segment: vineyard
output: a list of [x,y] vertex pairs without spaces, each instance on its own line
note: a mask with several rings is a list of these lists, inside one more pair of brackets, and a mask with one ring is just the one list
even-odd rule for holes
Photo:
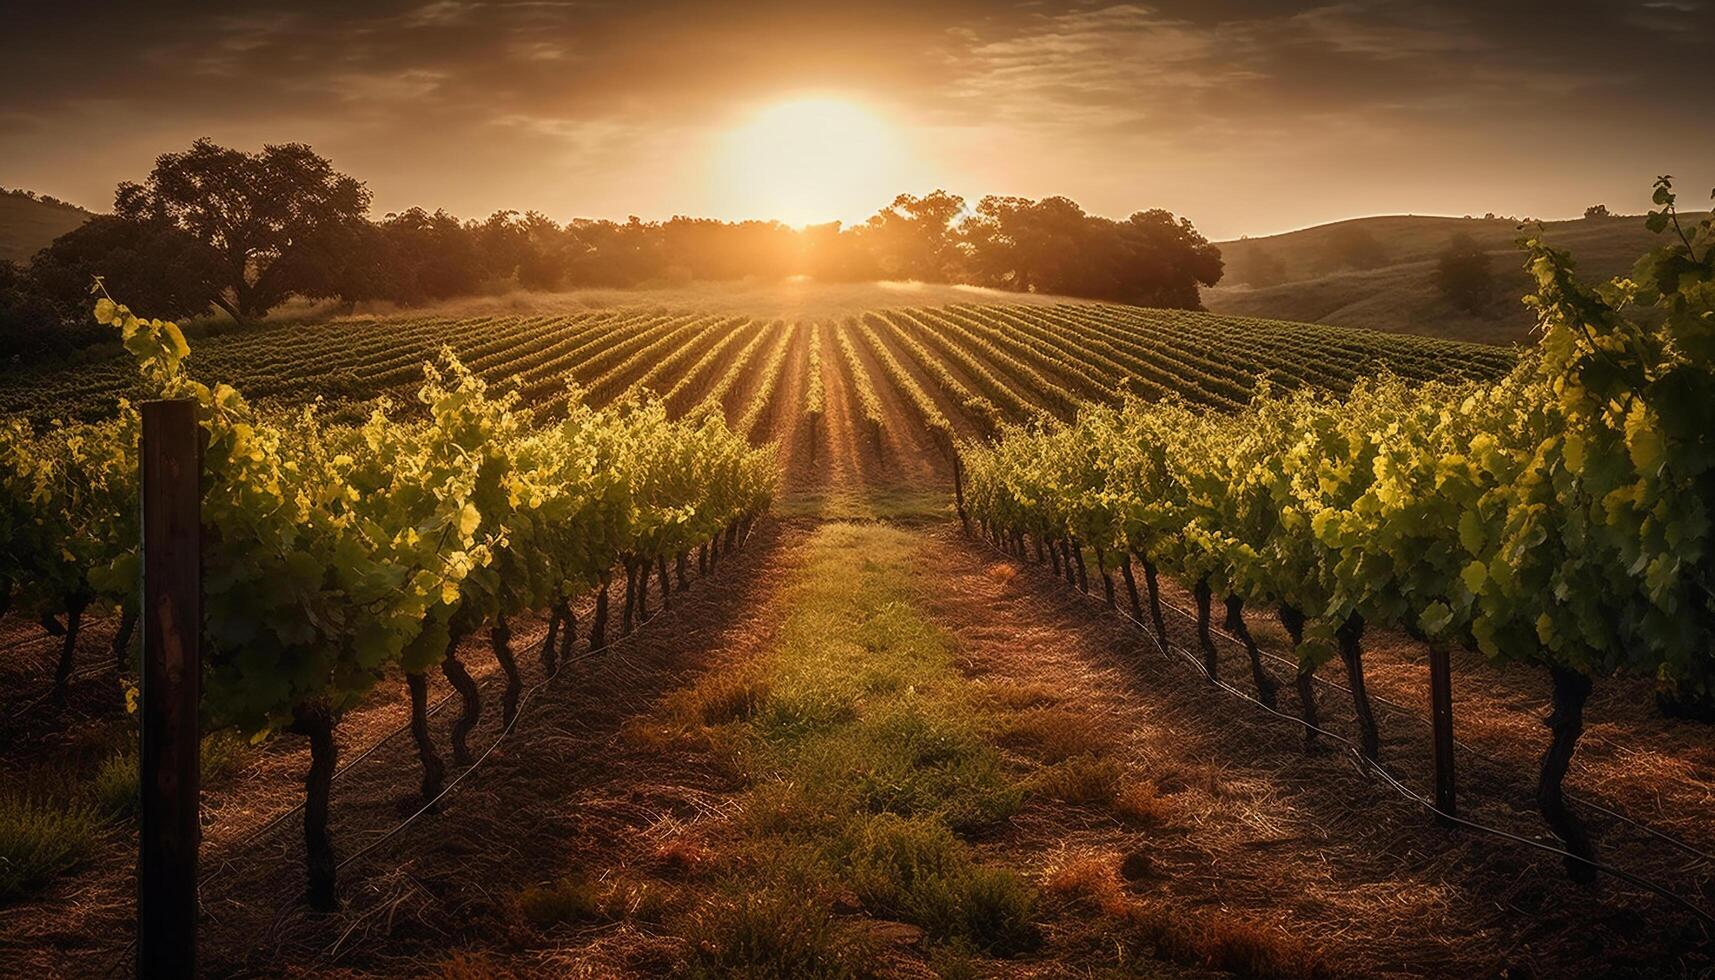
[[[560,314],[343,318],[194,337],[102,298],[94,313],[123,339],[123,353],[60,367],[0,368],[0,590],[5,762],[22,774],[0,803],[0,963],[83,976],[125,967],[138,758],[126,705],[137,695],[142,400],[190,399],[201,444],[205,970],[341,969],[383,974],[985,975],[1000,964],[1275,975],[1603,970],[1630,961],[1649,976],[1705,970],[1715,842],[1704,819],[1715,776],[1706,728],[1659,715],[1694,713],[1711,683],[1709,369],[1707,316],[1637,284],[1624,300],[1577,285],[1559,252],[1536,252],[1543,343],[1523,352],[1397,334],[1097,303],[971,303],[785,317],[627,307]],[[1661,302],[1665,315],[1632,320],[1624,307]]]

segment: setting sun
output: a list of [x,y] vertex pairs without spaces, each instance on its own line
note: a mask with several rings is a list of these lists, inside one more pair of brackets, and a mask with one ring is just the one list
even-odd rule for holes
[[860,104],[834,97],[803,97],[766,106],[720,138],[711,175],[724,211],[736,217],[770,217],[795,225],[840,219],[852,221],[887,203],[905,182],[906,152],[898,130],[887,120]]

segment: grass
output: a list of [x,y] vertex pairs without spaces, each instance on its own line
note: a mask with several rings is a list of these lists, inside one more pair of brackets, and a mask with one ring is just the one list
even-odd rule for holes
[[546,883],[527,887],[520,892],[517,898],[518,911],[524,920],[539,929],[547,929],[560,924],[595,921],[604,917],[600,891],[596,886],[580,875],[564,875]]
[[843,927],[825,901],[813,894],[774,888],[721,898],[700,912],[690,933],[693,952],[684,974],[694,978],[752,978],[756,980],[855,980],[878,975],[876,951],[860,932]]
[[1094,806],[1110,806],[1116,804],[1125,774],[1124,767],[1111,758],[1101,758],[1090,755],[1081,755],[1066,759],[1035,774],[1032,780],[1032,790],[1051,799],[1075,805]]
[[744,742],[733,754],[746,769],[747,789],[730,891],[693,923],[692,975],[846,977],[874,972],[874,943],[834,910],[837,896],[851,896],[864,913],[916,926],[933,950],[967,950],[1007,956],[1036,946],[1036,889],[1012,870],[984,863],[963,836],[1007,819],[1020,807],[1025,787],[1010,775],[1000,751],[987,740],[983,699],[955,667],[947,638],[927,620],[915,600],[911,562],[921,539],[883,525],[827,524],[807,543],[808,555],[787,595],[787,617],[769,653],[740,673],[715,672],[665,702],[670,721]]
[[[118,735],[106,731],[69,759],[57,759],[12,779],[5,796],[0,796],[0,902],[12,901],[36,891],[87,861],[116,823],[131,819],[137,809],[139,793],[139,761],[136,747],[111,748]],[[204,737],[200,753],[204,782],[221,779],[249,763],[251,751],[243,741],[229,735],[218,733]]]
[[[102,761],[83,789],[83,794],[97,812],[113,818],[127,818],[135,813],[138,804],[140,780],[140,762],[137,749],[133,746],[114,752]],[[205,785],[224,778],[249,765],[253,752],[244,741],[229,733],[217,732],[204,736],[200,748],[200,779]]]
[[83,804],[64,806],[22,797],[0,798],[0,903],[9,902],[35,891],[88,859],[96,849],[103,831],[102,819],[93,807]]

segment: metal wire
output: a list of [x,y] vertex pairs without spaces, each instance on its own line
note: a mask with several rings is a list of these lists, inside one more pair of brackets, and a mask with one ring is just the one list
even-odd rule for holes
[[[1056,575],[1054,580],[1058,586],[1129,621],[1141,629],[1165,656],[1179,655],[1190,663],[1206,678],[1225,692],[1249,703],[1273,716],[1293,722],[1308,730],[1343,744],[1362,774],[1375,776],[1403,798],[1426,809],[1439,818],[1479,832],[1578,862],[1598,871],[1645,889],[1679,906],[1711,926],[1715,926],[1715,915],[1665,887],[1619,867],[1571,853],[1564,849],[1442,811],[1434,802],[1409,788],[1377,761],[1365,758],[1350,739],[1268,706],[1246,692],[1208,673],[1192,652],[1156,636],[1153,629],[1127,612],[1067,583]],[[979,535],[972,537],[1008,560],[1017,560],[1018,556],[1011,555]],[[1239,642],[1229,634],[1211,629],[1233,642]],[[1163,603],[1183,613],[1172,603]]]
[[[623,635],[599,648],[558,660],[555,669],[523,693],[514,716],[482,754],[453,778],[431,799],[405,819],[337,864],[337,873],[395,836],[417,819],[432,809],[468,776],[482,765],[515,728],[535,696],[567,667],[619,649],[643,634],[648,625],[673,613],[673,607],[663,606],[656,614],[642,621],[632,633]],[[244,844],[257,839],[303,809],[307,800],[272,819],[268,824],[245,839]],[[123,970],[128,957],[135,949],[138,938],[134,935],[106,975],[111,976]],[[199,880],[199,889],[225,871],[230,864],[228,859],[220,868]],[[339,771],[345,771],[379,748],[379,741]],[[430,713],[447,703],[454,695],[450,693],[438,700]],[[383,737],[384,742],[410,726],[408,722]],[[737,543],[735,549],[742,548],[750,535],[746,534]],[[538,654],[546,644],[546,636],[542,645],[535,647]]]
[[[1563,792],[1564,798],[1568,801],[1603,814],[1672,846],[1702,861],[1715,864],[1715,854],[1702,850],[1679,838],[1568,790]],[[1366,692],[1367,699],[1387,707],[1424,727],[1432,727],[1432,721],[1408,706],[1371,692]],[[1476,759],[1497,768],[1506,769],[1510,764],[1455,737],[1453,745]],[[1309,674],[1314,683],[1350,696],[1352,692],[1348,686],[1315,674]],[[1259,647],[1258,652],[1264,657],[1296,673],[1299,665],[1292,661]],[[1194,613],[1171,601],[1161,601],[1161,605],[1192,623],[1199,622]],[[1236,646],[1244,646],[1243,641],[1227,631],[1210,623],[1208,631]],[[1152,629],[1114,606],[1116,612],[1147,630]]]

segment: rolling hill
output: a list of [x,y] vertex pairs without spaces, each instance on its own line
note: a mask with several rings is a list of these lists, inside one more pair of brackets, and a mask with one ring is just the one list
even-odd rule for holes
[[[1428,335],[1503,345],[1527,340],[1535,321],[1518,299],[1530,286],[1516,242],[1521,233],[1518,222],[1503,218],[1466,218],[1404,215],[1352,219],[1281,234],[1218,243],[1228,264],[1223,284],[1202,293],[1210,311]],[[1600,280],[1628,271],[1637,257],[1660,240],[1645,229],[1642,215],[1544,222],[1543,233],[1549,242],[1571,250],[1587,280]],[[1497,286],[1489,303],[1477,316],[1455,308],[1438,293],[1434,278],[1438,254],[1459,233],[1467,234],[1491,255]]]
[[91,212],[67,203],[39,198],[14,191],[0,192],[0,260],[26,263],[35,253],[61,235],[76,228],[93,216]]

